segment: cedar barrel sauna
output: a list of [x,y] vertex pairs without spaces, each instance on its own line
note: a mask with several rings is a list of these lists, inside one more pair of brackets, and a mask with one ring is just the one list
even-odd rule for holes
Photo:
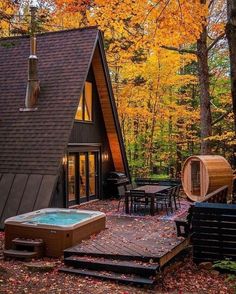
[[198,156],[191,156],[184,162],[182,170],[182,183],[184,191],[191,200],[200,202],[203,201],[207,194],[212,192],[225,185],[229,186],[229,195],[232,190],[233,176],[233,172],[228,162],[225,158],[221,156],[211,155],[200,155]]

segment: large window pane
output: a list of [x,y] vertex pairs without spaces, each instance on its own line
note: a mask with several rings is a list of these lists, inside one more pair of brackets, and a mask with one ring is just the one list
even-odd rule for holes
[[77,109],[76,115],[75,118],[77,120],[83,120],[83,95],[81,95],[78,108]]
[[96,162],[95,160],[96,158],[94,153],[90,153],[89,156],[89,196],[95,195],[96,191]]
[[74,201],[75,199],[75,156],[73,155],[69,155],[68,158],[68,187],[69,201]]
[[76,120],[87,121],[92,121],[92,83],[90,82],[85,82],[85,86],[83,92],[83,93],[80,98],[79,104],[77,110],[75,118]]
[[86,178],[87,180],[86,173],[87,175],[86,166],[86,154],[84,153],[80,153],[79,160],[79,166],[80,172],[79,170],[80,180],[80,198],[86,197]]
[[85,102],[84,109],[84,115],[85,115],[84,119],[87,121],[91,121],[92,119],[92,83],[88,82],[86,82],[85,85],[85,91],[84,96],[85,94],[84,104]]

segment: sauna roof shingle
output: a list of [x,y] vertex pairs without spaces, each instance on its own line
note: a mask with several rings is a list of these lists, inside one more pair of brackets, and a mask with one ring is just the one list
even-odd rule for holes
[[37,36],[37,55],[39,59],[38,67],[40,84],[41,88],[39,97],[38,110],[30,112],[21,112],[18,110],[24,106],[24,102],[27,83],[27,72],[29,49],[29,36],[0,39],[0,173],[27,174],[56,175],[62,158],[65,151],[73,124],[73,120],[78,102],[89,68],[97,40],[99,32],[97,28],[80,29],[42,34]]

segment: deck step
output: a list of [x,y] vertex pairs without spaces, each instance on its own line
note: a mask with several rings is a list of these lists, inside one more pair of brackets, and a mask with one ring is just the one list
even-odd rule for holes
[[15,258],[28,259],[38,257],[38,253],[37,252],[29,251],[16,250],[12,249],[7,249],[9,250],[4,250],[3,253],[5,258]]
[[35,247],[42,246],[43,246],[43,240],[26,239],[16,238],[12,240],[12,243],[16,245],[29,246]]
[[140,264],[136,262],[130,261],[123,261],[111,259],[98,259],[86,257],[71,256],[64,259],[64,263],[69,266],[72,266],[76,268],[85,268],[90,270],[109,271],[126,274],[133,274],[138,275],[144,277],[156,276],[159,266],[158,264]]
[[156,282],[152,279],[145,278],[137,276],[126,276],[123,274],[114,273],[106,272],[101,272],[89,270],[78,269],[64,268],[60,268],[59,271],[62,272],[67,273],[80,275],[92,277],[107,280],[111,280],[120,282],[128,284],[130,283],[138,285],[147,285],[152,286]]
[[152,256],[146,255],[148,256],[138,255],[132,255],[126,254],[128,255],[123,254],[115,253],[117,254],[109,253],[104,253],[88,251],[79,251],[73,247],[64,250],[64,258],[70,257],[70,256],[74,255],[82,257],[86,256],[90,256],[96,258],[104,258],[128,261],[132,260],[135,261],[148,262],[151,260],[154,262],[158,263],[160,261],[160,257],[151,255]]

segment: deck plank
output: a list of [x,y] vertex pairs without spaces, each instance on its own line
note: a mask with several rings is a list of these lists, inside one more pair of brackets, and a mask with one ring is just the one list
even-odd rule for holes
[[83,255],[100,256],[112,258],[113,257],[125,260],[144,260],[148,261],[151,259],[158,263],[162,266],[175,256],[188,245],[188,240],[181,237],[176,237],[174,222],[165,221],[159,222],[155,230],[149,228],[150,222],[138,221],[133,218],[127,217],[108,217],[107,221],[109,229],[103,231],[96,236],[88,240],[84,240],[82,243],[67,249],[64,252],[65,257],[72,255]]

